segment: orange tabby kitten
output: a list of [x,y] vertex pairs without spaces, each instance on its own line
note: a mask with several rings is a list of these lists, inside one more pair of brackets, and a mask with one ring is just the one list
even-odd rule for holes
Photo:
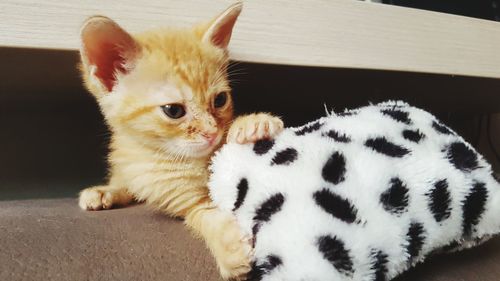
[[119,205],[128,205],[132,200],[143,201],[170,215],[185,218],[185,223],[204,239],[215,257],[223,279],[240,277],[248,271],[251,248],[247,239],[242,234],[232,215],[216,209],[210,200],[206,186],[208,174],[207,168],[209,159],[213,151],[220,146],[227,132],[227,141],[243,143],[274,136],[282,130],[283,124],[279,118],[264,114],[255,114],[241,117],[232,122],[232,102],[227,74],[228,58],[227,48],[233,27],[242,7],[241,3],[236,3],[209,23],[189,29],[163,29],[132,36],[107,17],[92,17],[85,22],[81,32],[82,45],[81,49],[82,71],[86,86],[95,97],[112,133],[110,158],[110,176],[108,185],[90,187],[81,192],[79,202],[81,208],[89,210],[107,209]]

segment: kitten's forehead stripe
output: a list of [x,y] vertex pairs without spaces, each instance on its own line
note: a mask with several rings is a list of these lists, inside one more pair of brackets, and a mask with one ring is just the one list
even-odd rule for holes
[[183,103],[184,99],[184,96],[180,89],[171,82],[163,82],[162,84],[157,86],[153,86],[151,91],[148,96],[152,104],[157,105],[162,105],[176,103]]
[[152,111],[156,109],[156,107],[140,107],[142,108],[138,108],[132,111],[122,118],[122,122],[128,122],[139,117]]

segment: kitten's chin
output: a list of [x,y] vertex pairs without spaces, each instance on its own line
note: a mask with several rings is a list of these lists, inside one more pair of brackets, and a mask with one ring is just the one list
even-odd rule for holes
[[209,156],[218,148],[222,138],[222,135],[218,135],[216,139],[215,140],[211,142],[207,142],[205,141],[200,143],[196,143],[195,145],[190,146],[190,151],[191,157],[196,158],[203,158]]
[[214,151],[217,146],[200,146],[199,148],[195,147],[191,147],[185,152],[185,156],[189,158],[195,159],[206,158],[210,156]]
[[211,155],[215,149],[214,147],[208,147],[208,148],[197,150],[192,151],[190,157],[195,158],[205,158]]

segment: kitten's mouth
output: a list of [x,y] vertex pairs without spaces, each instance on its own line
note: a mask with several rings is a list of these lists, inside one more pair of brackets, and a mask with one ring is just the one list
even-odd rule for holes
[[216,137],[211,139],[207,139],[207,142],[208,146],[213,147],[217,146],[220,142],[222,137],[222,134],[218,133]]
[[207,148],[212,149],[213,149],[220,143],[222,138],[222,134],[219,133],[215,138],[208,139],[206,140],[206,144]]
[[220,143],[223,135],[219,133],[217,136],[210,138],[206,138],[202,141],[199,141],[191,143],[190,147],[194,153],[200,156],[205,156],[213,151]]

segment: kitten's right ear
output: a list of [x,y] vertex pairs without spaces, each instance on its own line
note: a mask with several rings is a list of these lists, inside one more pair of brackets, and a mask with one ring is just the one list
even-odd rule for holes
[[88,82],[95,84],[97,81],[98,86],[107,92],[111,92],[116,82],[117,74],[124,74],[131,70],[132,66],[140,51],[138,43],[123,29],[116,23],[107,17],[99,16],[94,16],[86,20],[81,29],[81,40],[82,44],[80,50],[83,66],[84,75]]

